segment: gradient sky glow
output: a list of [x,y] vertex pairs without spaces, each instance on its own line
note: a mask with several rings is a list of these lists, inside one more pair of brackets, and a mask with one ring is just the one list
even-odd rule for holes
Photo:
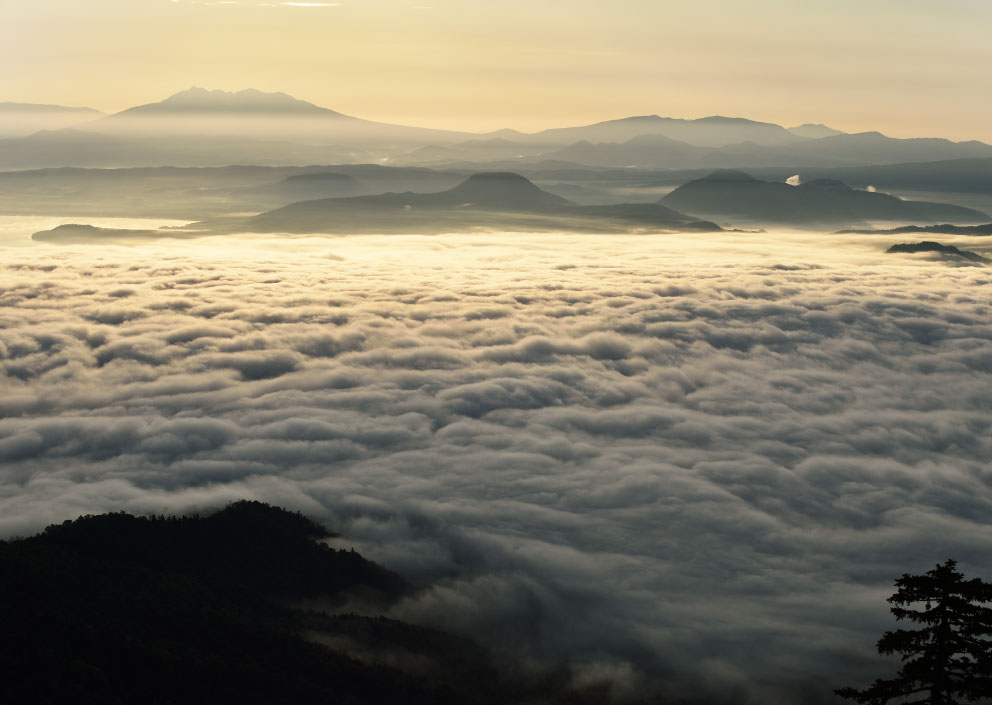
[[992,45],[987,38],[992,22],[992,4],[986,0],[833,0],[829,3],[800,0],[501,0],[341,0],[337,2],[146,0],[0,0],[0,100],[91,106],[109,112],[158,100],[194,84],[209,88],[279,90],[344,113],[381,121],[479,131],[507,127],[529,130],[649,113],[678,117],[725,114],[781,123],[823,122],[848,131],[877,129],[893,136],[935,136],[992,141]]

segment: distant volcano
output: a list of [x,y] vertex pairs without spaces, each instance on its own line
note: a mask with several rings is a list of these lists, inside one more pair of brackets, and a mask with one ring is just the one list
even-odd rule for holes
[[82,129],[123,137],[205,139],[221,137],[259,139],[327,145],[373,144],[382,147],[413,144],[458,142],[477,135],[468,133],[393,125],[360,119],[301,100],[282,92],[266,92],[250,89],[233,92],[192,87],[158,102],[137,106],[86,124]]
[[193,87],[158,102],[134,107],[112,115],[112,119],[140,116],[160,116],[233,114],[237,115],[280,116],[311,116],[356,119],[293,97],[283,92],[264,92],[253,89],[231,92]]
[[431,200],[438,205],[469,205],[480,208],[490,208],[498,210],[523,211],[544,210],[576,205],[570,201],[542,190],[526,178],[518,174],[510,172],[489,172],[474,174],[461,184],[450,190],[431,196]]

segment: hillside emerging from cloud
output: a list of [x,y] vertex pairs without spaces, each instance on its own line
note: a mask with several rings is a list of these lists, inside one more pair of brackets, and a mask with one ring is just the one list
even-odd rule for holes
[[[321,543],[333,537],[324,527],[300,515],[257,502],[241,501],[202,516],[134,516],[124,513],[89,515],[50,526],[37,536],[0,542],[0,615],[3,619],[0,651],[7,669],[0,691],[12,701],[63,701],[67,693],[78,693],[79,702],[126,703],[146,698],[152,688],[155,702],[169,704],[217,701],[374,704],[401,701],[411,703],[523,703],[586,695],[553,678],[507,678],[487,651],[468,640],[396,620],[339,611],[352,599],[368,611],[383,610],[414,590],[400,578],[349,550],[334,550]],[[299,608],[303,597],[324,610]]]

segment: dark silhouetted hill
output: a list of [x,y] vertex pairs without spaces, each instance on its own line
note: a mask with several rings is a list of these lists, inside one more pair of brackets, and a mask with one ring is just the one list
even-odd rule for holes
[[[907,190],[923,192],[974,193],[985,194],[992,193],[992,157],[984,158],[943,160],[923,162],[912,162],[871,166],[828,168],[802,168],[798,170],[803,179],[836,178],[857,187],[872,185],[880,189],[893,190]],[[785,171],[768,171],[769,178],[781,175]],[[783,179],[796,171],[790,168]]]
[[304,201],[261,214],[244,222],[226,226],[256,232],[326,233],[371,232],[448,232],[461,229],[523,229],[581,231],[611,231],[641,228],[699,230],[719,230],[717,226],[658,204],[620,204],[609,206],[580,206],[566,199],[544,191],[523,176],[507,172],[491,172],[472,175],[456,187],[437,193],[389,193],[378,195]]
[[486,209],[516,211],[540,211],[570,206],[572,202],[544,191],[523,176],[509,172],[489,172],[474,174],[456,187],[438,194],[424,194],[421,199],[422,203],[442,206],[469,206]]
[[958,257],[970,261],[983,264],[992,263],[992,259],[982,256],[977,253],[971,251],[963,250],[951,245],[946,245],[931,241],[922,241],[917,243],[905,243],[893,245],[886,250],[887,253],[909,253],[932,252]]
[[69,552],[76,558],[113,563],[156,572],[176,573],[233,583],[268,596],[296,598],[338,595],[349,589],[373,590],[388,598],[396,598],[406,587],[402,579],[351,551],[333,550],[317,541],[332,536],[325,528],[301,515],[256,502],[237,502],[216,513],[202,517],[161,518],[137,517],[122,513],[90,516],[50,526],[39,536],[26,542]]
[[86,517],[56,525],[31,538],[0,542],[0,658],[3,664],[0,697],[5,703],[159,703],[164,705],[198,703],[343,703],[354,705],[389,703],[511,703],[530,698],[521,686],[502,680],[481,646],[440,632],[387,619],[310,612],[292,606],[301,597],[336,599],[360,589],[391,601],[408,589],[403,580],[351,551],[333,550],[318,542],[329,532],[303,516],[256,502],[238,502],[210,516],[141,518],[121,513]]
[[138,517],[123,513],[88,516],[54,525],[33,537],[0,542],[0,702],[119,705],[148,702],[160,705],[188,705],[192,703],[392,705],[399,702],[411,705],[543,705],[609,702],[609,690],[577,686],[565,669],[537,672],[511,660],[496,663],[484,648],[465,638],[379,616],[364,616],[332,609],[348,596],[361,595],[363,613],[385,606],[412,590],[401,578],[349,550],[334,550],[321,542],[331,536],[324,527],[300,515],[257,502],[242,501],[207,516]]
[[63,224],[51,229],[34,233],[31,238],[36,241],[63,244],[83,244],[135,240],[145,240],[158,237],[183,237],[179,233],[167,231],[128,229],[102,228],[86,224]]
[[755,223],[819,226],[878,221],[978,222],[989,218],[986,214],[967,208],[946,204],[902,200],[884,193],[854,190],[838,180],[818,179],[795,186],[780,182],[761,181],[743,172],[732,170],[718,170],[707,176],[682,185],[661,199],[661,203],[681,211],[691,212],[708,218]]

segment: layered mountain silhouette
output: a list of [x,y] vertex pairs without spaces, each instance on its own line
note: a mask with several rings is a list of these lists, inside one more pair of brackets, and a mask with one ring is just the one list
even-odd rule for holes
[[941,224],[923,226],[919,225],[913,225],[887,229],[856,229],[839,231],[843,234],[850,233],[863,234],[896,234],[919,233],[932,233],[973,236],[992,236],[992,223],[969,226],[960,226],[945,223]]
[[874,221],[959,222],[968,223],[987,221],[989,217],[984,213],[955,205],[903,200],[884,193],[854,190],[838,180],[818,179],[795,186],[780,182],[763,181],[737,170],[718,170],[703,178],[684,184],[661,199],[661,203],[673,208],[724,221],[817,226]]
[[[193,87],[158,101],[105,116],[88,110],[71,116],[72,123],[50,123],[40,117],[14,131],[3,132],[3,115],[16,113],[22,108],[0,103],[0,170],[50,167],[221,166],[232,164],[295,165],[374,162],[413,165],[458,165],[476,170],[516,169],[515,165],[554,162],[609,168],[634,166],[653,169],[704,167],[822,167],[992,157],[992,147],[975,141],[958,143],[939,139],[893,139],[876,132],[846,134],[816,123],[791,128],[742,118],[715,116],[689,120],[648,114],[527,134],[509,129],[483,134],[396,125],[361,119],[278,92],[265,92],[252,89],[230,92]],[[50,115],[76,110],[50,106],[33,106]]]
[[622,143],[594,143],[584,140],[561,149],[543,154],[541,158],[584,164],[592,166],[615,167],[668,168],[679,167],[695,163],[713,150],[699,147],[658,134],[639,135]]
[[55,105],[6,102],[0,102],[0,139],[26,136],[42,130],[51,130],[68,128],[99,117],[104,114],[94,109],[82,107],[70,107]]
[[839,133],[820,137],[800,138],[785,146],[760,144],[753,141],[743,141],[714,148],[695,145],[656,134],[640,135],[623,142],[594,142],[584,140],[556,150],[545,152],[526,161],[547,159],[559,160],[600,167],[636,167],[654,169],[684,169],[699,166],[743,168],[785,166],[792,168],[829,167],[847,164],[866,165],[992,157],[992,146],[976,141],[958,142],[942,139],[896,139],[875,132],[856,134]]
[[458,186],[438,193],[389,193],[378,195],[304,201],[258,215],[233,227],[254,232],[324,233],[339,232],[443,232],[455,229],[517,229],[615,231],[636,228],[671,230],[719,230],[717,226],[659,204],[621,204],[605,206],[581,206],[541,189],[524,177],[509,171],[474,174]]
[[861,164],[888,164],[892,163],[988,157],[992,157],[992,146],[978,141],[955,142],[939,138],[911,138],[907,139],[893,138],[876,131],[851,134],[839,134],[801,142],[785,148],[779,148],[766,153],[769,159],[773,157],[794,164],[838,163]]
[[65,168],[0,172],[0,213],[119,217],[154,218],[194,221],[240,213],[256,213],[308,199],[378,194],[391,191],[435,192],[455,186],[465,180],[467,174],[418,168],[402,168],[365,164],[351,165],[295,167],[235,166],[204,168],[155,167],[116,169],[91,169]]
[[548,144],[572,144],[581,140],[593,143],[612,142],[624,142],[643,135],[660,135],[696,146],[715,147],[748,141],[761,145],[781,145],[799,142],[804,139],[778,125],[737,118],[714,116],[695,119],[682,119],[648,115],[606,121],[584,126],[551,129],[527,135],[518,133],[512,137],[515,141]]

